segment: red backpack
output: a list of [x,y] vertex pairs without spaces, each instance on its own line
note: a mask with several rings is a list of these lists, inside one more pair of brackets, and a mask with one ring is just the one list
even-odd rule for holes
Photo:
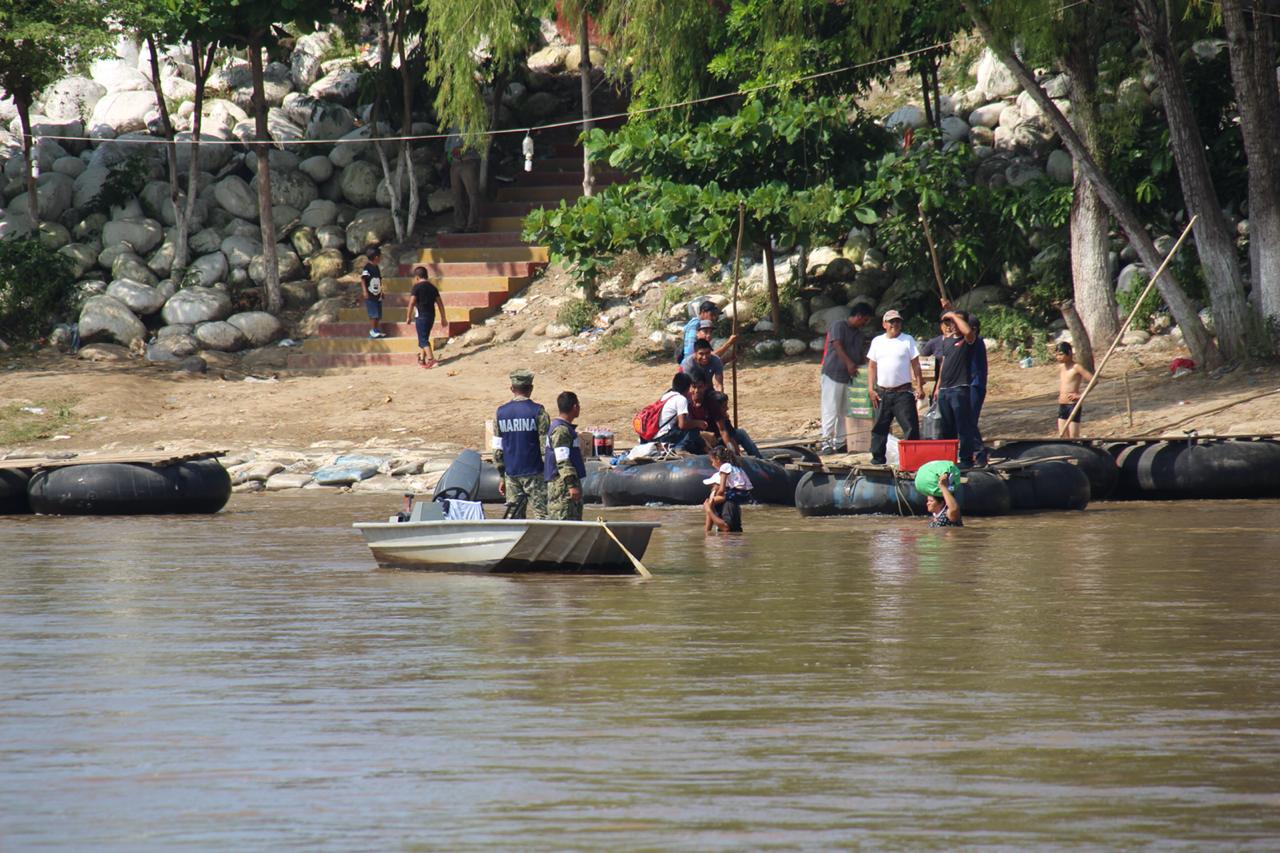
[[660,422],[661,413],[668,395],[664,393],[662,397],[640,410],[633,418],[633,428],[641,441],[648,442],[655,439],[665,425]]

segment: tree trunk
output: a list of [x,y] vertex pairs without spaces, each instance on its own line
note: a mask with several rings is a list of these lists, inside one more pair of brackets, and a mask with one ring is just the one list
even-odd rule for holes
[[[1090,342],[1096,341],[1101,345],[1113,341],[1119,330],[1118,308],[1111,275],[1109,235],[1110,219],[1099,195],[1080,169],[1075,168],[1069,235],[1074,302],[1074,310]],[[1097,92],[1096,40],[1086,37],[1069,44],[1062,58],[1070,79],[1069,95],[1073,124],[1086,147],[1095,158],[1102,157]],[[1073,331],[1073,341],[1081,338]]]
[[30,97],[24,93],[13,93],[14,101],[18,113],[23,135],[23,149],[25,168],[25,178],[28,197],[28,217],[31,227],[32,237],[36,236],[40,222],[37,182],[33,167],[33,153],[34,149],[30,118]]
[[[197,198],[199,194],[199,154],[203,104],[205,97],[207,80],[212,70],[216,49],[214,45],[207,46],[202,60],[201,42],[193,40],[191,47],[195,77],[194,112],[192,118],[192,135],[191,152],[188,169],[187,192],[185,203],[185,221],[189,224],[194,218]],[[185,268],[188,252],[188,238],[185,232],[180,234],[183,262]],[[181,281],[175,278],[175,283],[180,285]]]
[[776,337],[781,338],[783,334],[779,293],[774,266],[774,256],[771,237],[766,237],[763,248],[766,271],[767,291],[770,304],[770,311]]
[[589,154],[585,142],[585,136],[592,126],[591,69],[588,18],[587,10],[584,3],[580,11],[579,32],[580,79],[582,102],[582,130],[584,147],[583,154],[583,195],[589,197],[594,194],[594,178]]
[[[403,160],[397,163],[394,174],[385,148],[380,141],[380,109],[382,102],[383,85],[378,85],[371,108],[370,117],[371,136],[388,190],[389,206],[397,242],[402,244],[405,239],[405,229],[400,206],[400,190],[403,167]],[[378,39],[379,59],[378,76],[384,82],[391,77],[392,53],[390,26],[387,14],[387,5],[378,2]],[[388,127],[390,127],[390,110],[388,110]]]
[[920,82],[922,98],[926,122],[930,127],[937,128],[939,124],[939,120],[935,115],[928,68],[922,64],[919,70]]
[[940,58],[934,57],[931,61],[930,66],[930,70],[934,103],[934,110],[938,123],[938,129],[941,130],[942,113],[941,96],[942,98],[939,77],[939,70],[941,62]]
[[[1073,300],[1066,300],[1058,305],[1060,311],[1072,338],[1074,359],[1090,372],[1094,372],[1094,355],[1089,335],[1075,306]],[[1116,338],[1114,333],[1111,338],[1106,341],[1108,344]],[[1104,342],[1101,338],[1099,344]],[[1118,322],[1116,331],[1118,334]]]
[[[1136,212],[1108,181],[1079,136],[1023,63],[1004,42],[998,39],[992,26],[974,0],[962,0],[962,4],[983,36],[985,42],[1010,70],[1023,88],[1033,99],[1059,136],[1074,160],[1076,168],[1081,171],[1094,187],[1102,200],[1126,233],[1144,265],[1153,271],[1159,268],[1162,259]],[[1156,286],[1183,334],[1183,339],[1194,360],[1204,369],[1216,368],[1222,364],[1222,357],[1198,316],[1196,308],[1174,277],[1166,269]]]
[[[401,6],[401,18],[398,23],[397,48],[400,61],[400,70],[402,105],[401,137],[409,137],[412,131],[413,84],[408,65],[408,57],[406,47],[406,35],[407,7]],[[405,229],[407,239],[412,239],[416,226],[416,220],[419,204],[419,196],[415,166],[412,156],[412,143],[405,138],[401,143],[401,160],[407,167],[409,197]]]
[[1236,362],[1245,359],[1260,330],[1252,317],[1246,300],[1243,280],[1231,230],[1222,211],[1210,173],[1204,144],[1181,70],[1168,33],[1168,24],[1154,0],[1134,0],[1135,17],[1140,35],[1154,66],[1162,93],[1171,146],[1178,169],[1188,213],[1198,217],[1193,228],[1198,254],[1209,287],[1219,348],[1227,361]]
[[257,158],[258,199],[260,211],[260,228],[263,245],[263,256],[265,269],[264,294],[264,308],[268,313],[277,314],[282,310],[283,301],[280,283],[276,232],[272,208],[269,154],[270,145],[263,77],[262,48],[262,33],[256,32],[249,37],[248,51],[252,78],[253,94],[252,98],[257,138],[254,147]]
[[1252,263],[1252,284],[1259,308],[1265,317],[1280,320],[1280,166],[1275,157],[1276,138],[1280,138],[1280,96],[1273,66],[1274,59],[1273,16],[1277,10],[1264,7],[1265,0],[1222,0],[1220,7],[1227,35],[1232,79],[1237,99],[1248,170],[1249,237]]
[[164,137],[168,141],[165,147],[170,188],[170,198],[174,211],[174,257],[169,276],[176,282],[181,282],[188,262],[188,228],[187,208],[181,191],[175,134],[172,121],[162,89],[158,50],[154,36],[148,35],[146,39],[152,75],[152,84],[155,94]]

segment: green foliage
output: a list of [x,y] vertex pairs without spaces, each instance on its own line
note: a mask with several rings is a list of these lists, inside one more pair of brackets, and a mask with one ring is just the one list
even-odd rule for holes
[[122,161],[110,167],[99,191],[89,203],[90,210],[109,214],[112,207],[122,206],[137,198],[146,184],[149,171],[149,163],[146,156],[140,152],[135,152]]
[[999,341],[1019,356],[1026,356],[1034,350],[1043,349],[1044,331],[1029,316],[1018,310],[1001,306],[997,306],[979,315],[983,337]]
[[598,309],[592,302],[586,299],[576,299],[564,303],[560,308],[557,314],[557,322],[566,326],[576,333],[593,326]]
[[[43,400],[27,405],[14,403],[0,407],[0,445],[16,445],[66,432],[74,420],[73,408],[79,400],[73,397],[59,397],[49,400]],[[24,409],[43,409],[43,414],[24,410]]]
[[[638,122],[612,134],[592,130],[585,142],[592,156],[639,176],[634,182],[610,187],[591,197],[532,212],[525,222],[525,237],[548,245],[557,261],[570,266],[584,279],[597,274],[607,256],[630,250],[653,254],[693,244],[716,256],[726,257],[736,239],[739,204],[745,207],[747,240],[760,246],[772,238],[787,243],[821,244],[843,234],[854,223],[875,221],[875,212],[863,199],[861,187],[839,188],[831,175],[850,182],[860,178],[865,159],[882,151],[886,139],[863,118],[852,116],[848,104],[830,98],[811,102],[794,101],[772,106],[752,100],[736,116],[715,119],[668,133]],[[763,174],[760,163],[770,164]]]
[[[1137,329],[1144,329],[1149,326],[1154,315],[1163,308],[1163,302],[1157,289],[1153,288],[1143,301],[1135,316],[1131,327]],[[1127,317],[1137,303],[1139,298],[1149,282],[1149,278],[1145,274],[1140,274],[1135,277],[1132,288],[1125,291],[1117,291],[1116,296],[1118,307]]]
[[9,0],[0,4],[0,89],[20,103],[29,105],[35,94],[63,76],[65,69],[78,66],[104,52],[111,41],[111,32],[103,25],[101,5],[93,0],[59,0],[52,2],[37,0]]
[[68,258],[45,246],[36,238],[19,238],[0,239],[0,330],[17,337],[35,337],[47,325],[51,317],[64,303],[74,283],[72,265]]

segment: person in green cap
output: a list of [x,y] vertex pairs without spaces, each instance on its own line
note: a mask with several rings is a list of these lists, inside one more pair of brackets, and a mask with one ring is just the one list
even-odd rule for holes
[[530,399],[533,388],[533,373],[522,368],[510,372],[512,400],[498,407],[495,420],[494,462],[500,476],[499,491],[506,500],[505,518],[525,518],[527,508],[535,519],[545,519],[547,515],[547,490],[543,467],[543,448],[547,446],[550,420],[543,407]]

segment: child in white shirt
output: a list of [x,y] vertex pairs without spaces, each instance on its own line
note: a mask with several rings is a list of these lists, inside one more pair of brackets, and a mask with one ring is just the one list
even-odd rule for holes
[[711,450],[709,457],[718,470],[710,477],[704,480],[704,484],[713,486],[711,493],[704,503],[705,531],[709,532],[714,528],[724,532],[742,532],[740,504],[752,502],[752,485],[750,479],[741,468],[733,464],[731,451],[722,445]]

